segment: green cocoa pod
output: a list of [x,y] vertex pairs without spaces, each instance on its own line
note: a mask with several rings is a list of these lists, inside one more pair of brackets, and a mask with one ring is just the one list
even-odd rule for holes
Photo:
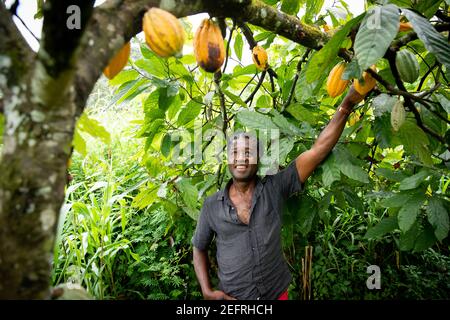
[[412,83],[418,78],[419,74],[419,64],[414,54],[408,50],[400,50],[396,56],[396,66],[400,76],[401,80],[405,82]]

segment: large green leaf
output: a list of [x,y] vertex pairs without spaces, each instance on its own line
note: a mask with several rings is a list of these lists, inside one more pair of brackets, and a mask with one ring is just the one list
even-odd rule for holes
[[408,202],[408,201],[411,197],[411,195],[407,193],[397,193],[390,197],[382,199],[380,202],[380,205],[386,208],[395,207],[401,207]]
[[408,190],[417,188],[430,174],[427,170],[423,170],[418,173],[406,178],[402,181],[401,181],[399,189],[402,190]]
[[109,84],[114,86],[123,84],[124,83],[134,80],[138,78],[139,74],[136,70],[132,69],[128,70],[126,70],[122,71],[111,80],[110,79]]
[[417,238],[419,235],[420,230],[420,226],[418,221],[417,221],[413,223],[413,225],[408,229],[410,230],[404,231],[402,229],[402,235],[401,233],[399,244],[400,250],[404,251],[408,251],[413,249]]
[[299,223],[299,229],[303,235],[307,235],[311,230],[314,219],[317,214],[317,202],[312,198],[308,196],[302,196],[299,205],[299,217],[298,221]]
[[434,244],[435,244],[437,239],[436,238],[432,227],[427,223],[426,222],[422,229],[417,236],[416,239],[414,246],[414,252],[419,252],[425,250],[429,248]]
[[314,20],[313,18],[320,12],[324,3],[324,0],[307,0],[306,3],[306,7],[304,19],[309,22]]
[[382,148],[388,148],[392,146],[393,134],[394,134],[391,123],[390,122],[390,115],[389,113],[385,113],[379,117],[375,117],[375,119],[373,123],[373,127],[377,141],[379,142],[379,146]]
[[332,153],[327,157],[326,161],[323,162],[321,166],[322,170],[322,181],[325,187],[329,187],[335,181],[339,181],[341,176],[340,171],[335,162],[335,157],[333,153]]
[[334,61],[337,55],[339,49],[341,45],[349,33],[352,27],[359,23],[364,16],[364,14],[362,14],[357,17],[347,22],[343,28],[338,31],[334,35],[324,46],[320,51],[314,54],[308,64],[306,72],[306,79],[308,83],[312,83],[320,78],[327,70],[327,68],[331,70],[330,61]]
[[353,164],[354,160],[349,152],[347,152],[344,148],[336,149],[336,163],[339,169],[343,174],[352,179],[358,181],[365,183],[369,183],[368,173],[362,169],[359,165]]
[[406,9],[402,10],[404,14],[412,24],[414,30],[419,38],[424,44],[427,50],[433,53],[440,62],[448,69],[450,68],[450,45],[445,37],[441,34],[435,30],[428,20],[422,17],[411,10]]
[[408,231],[415,222],[420,211],[420,209],[425,200],[424,196],[415,195],[410,197],[408,201],[403,205],[398,214],[398,220],[400,229],[404,232]]
[[190,100],[186,106],[182,108],[178,116],[177,121],[178,126],[182,126],[188,123],[197,117],[200,113],[203,107],[201,104],[193,100]]
[[235,53],[239,60],[243,59],[242,58],[243,44],[243,42],[241,34],[238,33],[235,38],[234,45],[234,49]]
[[400,128],[398,132],[398,137],[399,137],[407,152],[414,154],[426,165],[432,165],[433,163],[431,158],[431,154],[428,147],[429,143],[428,137],[422,129],[418,127],[414,121],[407,119]]
[[179,190],[184,201],[187,206],[193,209],[197,208],[198,200],[198,192],[197,188],[193,185],[190,179],[183,178],[178,182],[177,183]]
[[111,140],[110,134],[101,123],[96,120],[88,117],[84,112],[79,119],[77,123],[77,126],[80,131],[83,131],[91,135],[92,137],[97,138],[104,142],[105,144],[109,144]]
[[237,120],[243,125],[248,128],[255,129],[278,129],[278,125],[277,127],[272,121],[270,117],[254,111],[243,110],[238,113],[237,114]]
[[272,120],[274,124],[275,124],[279,127],[280,131],[288,135],[301,135],[301,131],[295,126],[292,124],[283,116],[278,112],[276,110],[272,110],[271,112],[273,116]]
[[354,47],[357,60],[362,70],[365,70],[377,62],[385,53],[390,44],[398,32],[399,26],[399,11],[397,6],[392,4],[388,4],[383,6],[377,6],[369,9],[356,35]]
[[430,198],[426,209],[428,218],[428,220],[434,229],[434,233],[437,239],[441,241],[448,236],[449,228],[449,214],[446,209],[441,199],[433,197],[434,198]]
[[391,114],[390,113],[394,104],[398,101],[396,98],[383,93],[375,97],[372,101],[372,107],[374,114],[376,117],[380,117],[387,113]]
[[295,15],[299,11],[302,0],[282,0],[281,11],[291,15]]
[[74,150],[75,150],[81,154],[81,155],[86,156],[87,152],[86,142],[82,136],[80,134],[77,129],[76,129],[74,133],[73,142]]
[[417,12],[422,13],[425,17],[429,19],[430,18],[435,14],[440,5],[443,1],[441,0],[419,0],[417,4],[413,7]]
[[374,226],[367,230],[366,234],[364,236],[365,239],[374,239],[379,238],[390,232],[395,231],[398,227],[398,223],[397,216],[391,216],[389,217],[383,218],[378,224]]

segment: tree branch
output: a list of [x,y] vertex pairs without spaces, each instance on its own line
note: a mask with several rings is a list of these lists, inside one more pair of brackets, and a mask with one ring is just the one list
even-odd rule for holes
[[297,65],[297,71],[288,97],[285,103],[284,103],[280,112],[282,113],[289,105],[291,101],[295,91],[296,84],[300,75],[303,63],[306,62],[307,59],[311,50],[312,49],[307,49],[300,60],[299,61]]

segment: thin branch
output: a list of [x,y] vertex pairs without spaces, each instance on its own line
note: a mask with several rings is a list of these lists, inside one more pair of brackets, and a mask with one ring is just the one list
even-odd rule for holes
[[229,54],[231,39],[232,39],[232,35],[236,27],[236,24],[234,19],[233,21],[233,25],[230,31],[229,37],[227,43],[226,53],[225,62],[222,72],[222,74],[224,74],[228,63]]
[[295,91],[296,84],[299,78],[302,68],[303,63],[306,62],[307,59],[311,50],[312,49],[307,49],[297,64],[297,70],[288,98],[284,104],[283,105],[280,112],[282,113],[289,105],[291,101]]
[[266,71],[262,71],[261,75],[257,84],[252,92],[249,96],[244,102],[247,104],[252,101],[256,93],[259,89],[262,84],[266,74]]
[[37,42],[40,42],[40,40],[29,28],[25,23],[21,17],[19,15],[15,14],[16,17],[22,24],[26,29],[32,36]]

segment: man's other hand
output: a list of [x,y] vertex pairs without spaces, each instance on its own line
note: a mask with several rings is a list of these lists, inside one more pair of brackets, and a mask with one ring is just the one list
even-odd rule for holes
[[204,293],[204,296],[205,300],[238,300],[226,294],[222,291],[218,290],[214,290]]

